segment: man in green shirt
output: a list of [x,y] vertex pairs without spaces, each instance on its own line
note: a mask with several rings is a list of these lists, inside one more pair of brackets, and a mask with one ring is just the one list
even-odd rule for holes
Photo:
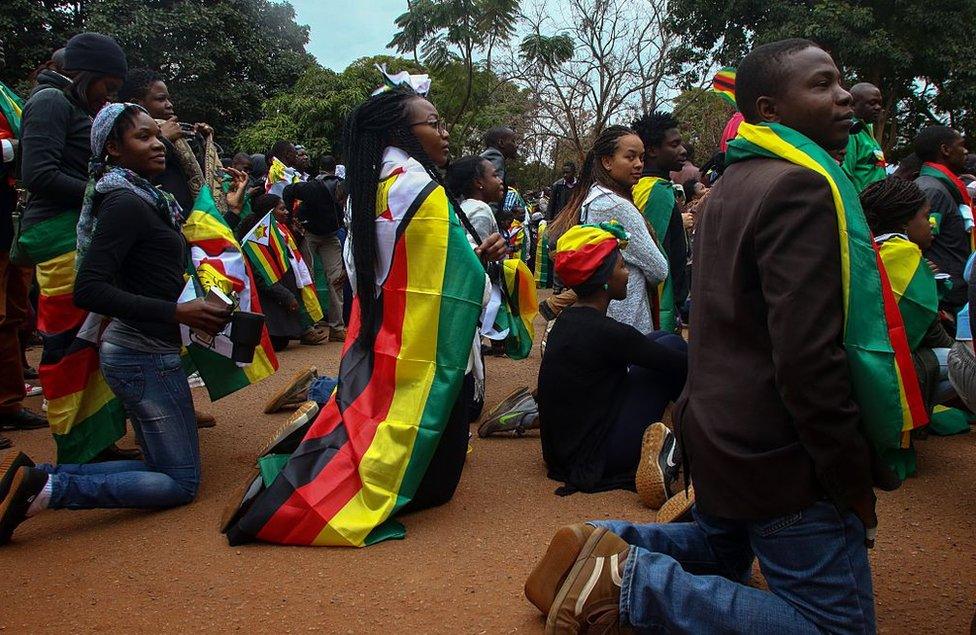
[[855,116],[842,169],[849,176],[858,193],[871,184],[886,178],[886,163],[882,149],[874,138],[873,127],[882,114],[882,96],[880,90],[872,84],[864,82],[851,86],[850,93],[854,99],[854,110]]

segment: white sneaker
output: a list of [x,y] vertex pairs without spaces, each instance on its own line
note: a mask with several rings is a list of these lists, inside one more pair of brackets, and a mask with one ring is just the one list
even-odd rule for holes
[[30,384],[25,382],[25,392],[27,397],[31,397],[41,395],[43,391],[41,386],[33,386]]
[[195,371],[187,377],[190,388],[196,388],[205,387],[205,382],[203,381],[199,371]]

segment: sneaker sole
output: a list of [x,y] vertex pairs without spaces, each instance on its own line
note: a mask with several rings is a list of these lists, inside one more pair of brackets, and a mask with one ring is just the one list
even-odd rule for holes
[[647,507],[653,509],[660,509],[668,501],[664,485],[665,477],[658,464],[658,458],[664,443],[667,433],[667,429],[661,422],[651,424],[646,430],[642,440],[640,461],[635,476],[635,485],[640,501]]
[[0,461],[0,500],[5,498],[10,489],[11,483],[16,472],[20,467],[35,467],[35,463],[23,452],[13,450],[4,454]]
[[22,485],[26,471],[18,469],[14,473],[11,479],[8,491],[0,502],[0,546],[8,544],[12,537],[15,527],[5,527],[9,524],[7,517],[11,512],[11,505],[16,497],[12,495]]
[[232,525],[236,523],[249,507],[248,503],[254,499],[247,496],[254,486],[256,480],[261,478],[260,471],[257,467],[253,467],[244,480],[233,489],[231,501],[225,507],[221,515],[219,522],[219,527],[220,533],[226,534]]
[[597,526],[576,557],[576,562],[560,583],[559,590],[552,602],[548,613],[545,632],[549,633],[562,632],[557,627],[556,620],[558,612],[552,608],[561,606],[571,589],[572,585],[566,583],[570,580],[577,578],[585,565],[588,558],[596,549],[600,541],[609,531],[605,528]]
[[321,408],[316,408],[314,413],[310,415],[306,412],[299,416],[297,412],[287,421],[273,433],[259,455],[259,457],[268,454],[274,447],[293,434],[299,429],[307,424],[316,417]]
[[658,511],[656,519],[657,523],[668,523],[680,521],[689,514],[694,504],[695,500],[693,485],[689,485],[687,491],[687,496],[684,490],[678,492],[664,503]]
[[499,403],[489,410],[485,417],[487,419],[494,417],[498,414],[504,412],[509,409],[523,397],[531,391],[528,388],[523,386],[513,391]]
[[272,414],[282,408],[286,403],[288,394],[297,383],[310,381],[314,376],[317,370],[313,367],[296,374],[290,382],[279,390],[265,406],[264,411],[265,414]]
[[[530,574],[524,586],[524,593],[527,599],[543,613],[547,615],[558,592],[587,541],[579,532],[580,527],[575,525],[559,529],[553,537],[543,557]],[[601,529],[605,533],[605,529],[592,527],[594,533]],[[555,579],[555,584],[548,583]]]

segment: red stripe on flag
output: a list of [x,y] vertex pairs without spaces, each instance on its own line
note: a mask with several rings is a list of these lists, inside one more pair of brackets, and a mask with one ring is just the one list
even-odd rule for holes
[[99,367],[98,350],[93,346],[82,348],[65,356],[55,364],[46,365],[41,364],[38,369],[40,380],[44,390],[44,397],[50,400],[64,397],[84,390],[90,381],[91,375],[98,371]]
[[[369,384],[359,396],[344,412],[348,441],[311,482],[295,491],[258,533],[258,538],[272,542],[284,541],[294,544],[311,544],[332,517],[346,505],[363,487],[358,471],[359,463],[372,442],[379,423],[387,417],[394,394],[397,356],[400,352],[406,301],[406,248],[402,235],[396,248],[389,276],[383,286],[383,326],[375,341],[374,350],[383,353],[374,355],[374,366]],[[333,397],[306,435],[305,440],[319,438],[333,431],[338,424],[339,414],[336,401]],[[352,313],[357,335],[359,330],[358,302]],[[315,506],[316,514],[298,513]],[[347,347],[353,338],[347,337]],[[319,501],[328,501],[326,506]]]
[[713,81],[713,89],[718,90],[723,90],[731,92],[735,92],[735,80],[723,77],[716,76]]
[[881,280],[882,299],[887,326],[895,357],[895,361],[903,386],[913,422],[913,427],[917,428],[928,423],[928,415],[922,396],[906,333],[899,309],[887,274],[880,255],[878,245],[872,242],[876,256],[877,265]]
[[37,329],[41,332],[47,334],[54,334],[66,332],[80,327],[87,315],[87,311],[77,308],[73,303],[73,293],[67,293],[55,296],[40,295],[38,300]]

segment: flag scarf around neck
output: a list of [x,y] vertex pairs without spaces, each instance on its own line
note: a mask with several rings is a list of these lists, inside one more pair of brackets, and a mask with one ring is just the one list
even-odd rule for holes
[[901,234],[892,234],[885,237],[879,237],[875,240],[879,245],[879,252],[902,317],[909,346],[914,351],[918,346],[931,325],[938,317],[938,292],[934,275],[924,259],[918,246]]
[[23,108],[24,104],[18,95],[0,81],[0,114],[5,118],[14,138],[19,140]]
[[[388,148],[377,192],[376,323],[362,324],[358,296],[354,300],[335,392],[290,452],[286,464],[268,485],[257,483],[225,527],[231,545],[253,540],[296,545],[362,546],[405,535],[403,528],[391,517],[412,498],[437,447],[461,387],[482,307],[485,284],[484,270],[443,190],[431,179],[419,164],[397,149]],[[374,343],[369,347],[361,335],[364,328],[373,329]]]
[[[187,283],[180,298],[182,302],[206,296],[211,287],[216,287],[228,297],[236,296],[239,310],[261,313],[261,308],[252,274],[232,231],[218,210],[209,187],[205,185],[201,190],[183,227],[183,232],[190,248]],[[240,366],[231,359],[232,344],[229,338],[231,325],[229,325],[209,343],[200,339],[185,326],[181,326],[186,353],[183,361],[188,370],[198,369],[212,400],[217,400],[272,375],[279,368],[266,326],[263,330],[261,340],[255,351],[252,363]]]
[[[664,257],[669,258],[664,248],[664,239],[669,226],[675,203],[675,197],[673,185],[669,180],[652,176],[643,176],[633,188],[632,195],[635,205],[653,229],[656,242]],[[675,307],[672,272],[669,270],[667,277],[657,287],[656,315],[652,315],[655,328],[669,332],[676,332],[678,328],[678,318]]]
[[279,282],[287,272],[292,271],[299,294],[299,309],[303,327],[309,328],[322,319],[323,313],[310,270],[302,257],[296,241],[288,228],[278,223],[271,212],[267,213],[242,240],[242,249],[256,275],[260,276],[267,285],[271,286]]
[[844,312],[844,344],[850,370],[854,398],[859,408],[866,436],[885,461],[894,462],[892,456],[908,444],[908,431],[927,423],[927,416],[902,319],[884,267],[867,225],[856,190],[837,163],[818,145],[797,131],[776,123],[756,125],[743,123],[739,130],[739,137],[729,143],[727,158],[728,163],[759,157],[777,158],[814,171],[824,177],[830,187],[837,217],[840,242],[840,259]]
[[107,318],[79,309],[73,302],[75,271],[78,211],[68,211],[42,221],[22,231],[18,244],[31,261],[35,263],[39,292],[37,315],[37,328],[44,340],[44,348],[38,370],[45,397],[48,401],[47,418],[57,446],[57,463],[86,463],[125,435],[125,414],[120,401],[116,399],[100,371],[98,345],[101,334],[108,322]]
[[[950,194],[958,206],[959,213],[963,220],[965,228],[970,237],[970,251],[976,250],[976,226],[973,215],[973,202],[968,190],[961,180],[945,166],[930,162],[924,162],[920,170],[920,176],[929,176],[939,181],[949,190]],[[943,218],[940,213],[933,211],[930,215],[930,222],[933,228],[933,234],[938,236]]]
[[724,67],[716,73],[713,79],[711,90],[719,95],[728,103],[736,108],[735,88],[736,78],[736,68],[732,67]]

